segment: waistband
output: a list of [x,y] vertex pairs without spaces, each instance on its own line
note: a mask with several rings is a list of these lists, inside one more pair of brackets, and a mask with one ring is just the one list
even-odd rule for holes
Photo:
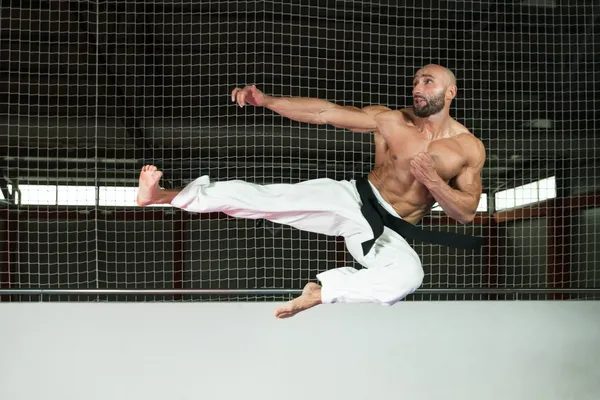
[[444,245],[444,246],[474,250],[483,246],[483,238],[448,232],[425,230],[407,222],[399,217],[393,217],[398,213],[391,214],[385,206],[392,207],[387,202],[383,201],[383,205],[377,197],[378,192],[382,200],[381,194],[375,189],[366,176],[356,179],[356,187],[362,202],[361,212],[373,230],[374,238],[366,241],[362,243],[363,252],[366,256],[378,238],[383,232],[385,225],[407,239],[411,239],[426,243]]
[[368,182],[372,189],[373,193],[380,204],[387,212],[394,216],[398,218],[402,218],[396,211],[391,204],[388,203],[383,197],[375,186],[367,179]]

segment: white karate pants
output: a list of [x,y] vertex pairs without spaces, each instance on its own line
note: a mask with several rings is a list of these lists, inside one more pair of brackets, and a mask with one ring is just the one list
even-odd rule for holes
[[[361,243],[373,237],[372,229],[361,213],[361,201],[354,181],[338,181],[326,178],[310,180],[295,184],[276,184],[260,185],[238,180],[211,182],[208,176],[202,176],[189,184],[172,200],[171,205],[186,211],[198,213],[221,212],[234,217],[249,219],[264,219],[303,230],[333,236],[343,236],[349,252],[365,269],[346,267],[336,268],[316,275],[322,286],[322,303],[375,303],[383,305],[392,305],[415,291],[422,283],[424,275],[420,258],[403,237],[386,227],[366,257],[363,253]],[[388,211],[398,216],[393,209],[372,186],[379,200]]]

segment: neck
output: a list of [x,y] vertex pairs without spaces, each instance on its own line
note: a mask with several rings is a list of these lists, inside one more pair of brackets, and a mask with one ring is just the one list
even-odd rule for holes
[[448,112],[445,110],[437,114],[424,118],[418,117],[416,123],[420,130],[425,134],[431,139],[437,139],[449,136],[451,132],[450,129],[450,125],[451,119]]

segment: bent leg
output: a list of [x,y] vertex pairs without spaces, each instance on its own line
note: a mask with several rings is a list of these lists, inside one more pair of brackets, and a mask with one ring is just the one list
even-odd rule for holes
[[175,207],[191,212],[203,213],[212,212],[222,212],[233,217],[249,219],[264,219],[306,231],[335,236],[345,236],[371,230],[360,210],[360,198],[353,183],[349,181],[337,181],[327,178],[311,180],[293,184],[273,184],[261,185],[238,180],[211,182],[208,176],[202,176],[189,184],[174,197],[170,203]]
[[403,237],[386,227],[384,232],[376,242],[368,256],[363,256],[361,243],[368,238],[365,234],[357,234],[346,238],[346,246],[355,259],[366,268],[359,270],[350,267],[336,268],[317,275],[322,284],[322,287],[314,283],[307,284],[301,296],[276,309],[275,316],[279,318],[288,318],[298,313],[320,304],[343,303],[372,303],[390,306],[401,300],[418,289],[422,283],[424,274],[419,257]]
[[363,256],[361,244],[364,239],[361,234],[347,238],[346,243],[348,250],[357,261],[366,268],[358,270],[350,267],[337,268],[321,273],[316,277],[322,282],[321,295],[321,302],[325,304],[330,303],[374,303],[384,305],[393,305],[415,291],[421,286],[424,275],[421,262],[418,256],[405,239],[389,228],[385,228],[384,233],[376,242],[368,256]]

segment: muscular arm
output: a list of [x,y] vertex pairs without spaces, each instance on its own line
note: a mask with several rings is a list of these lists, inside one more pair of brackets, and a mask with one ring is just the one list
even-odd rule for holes
[[448,216],[463,224],[471,222],[475,215],[482,191],[481,175],[481,171],[485,162],[485,149],[480,141],[474,140],[472,146],[468,146],[466,150],[469,155],[468,163],[454,180],[455,189],[441,180],[439,180],[427,186],[430,192]]
[[266,96],[265,102],[264,106],[269,109],[283,116],[296,121],[314,124],[328,124],[340,128],[348,129],[357,132],[370,132],[377,129],[377,122],[374,115],[389,109],[387,107],[379,106],[373,106],[362,109],[354,107],[341,106],[325,100],[314,98],[290,98]]
[[383,106],[373,106],[362,108],[341,106],[328,101],[316,98],[288,97],[278,97],[266,95],[253,84],[242,89],[236,87],[232,92],[232,102],[237,102],[241,108],[246,104],[265,107],[283,116],[295,121],[316,124],[328,124],[340,128],[348,129],[357,132],[372,132],[378,129],[377,114],[390,110]]

